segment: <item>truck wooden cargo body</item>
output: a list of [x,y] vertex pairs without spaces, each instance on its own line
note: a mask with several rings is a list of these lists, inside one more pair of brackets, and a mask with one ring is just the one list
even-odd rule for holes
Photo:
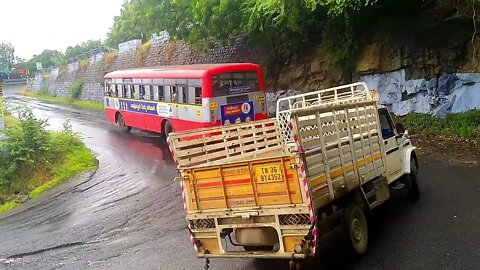
[[[321,238],[343,216],[345,220],[344,224],[351,233],[353,247],[357,253],[364,253],[368,237],[364,212],[375,207],[389,198],[389,185],[399,188],[405,186],[414,190],[411,169],[415,170],[417,165],[412,146],[407,138],[397,133],[387,112],[382,114],[375,98],[362,82],[282,99],[278,101],[277,118],[242,124],[209,128],[171,134],[168,140],[174,158],[178,164],[183,197],[192,243],[199,257],[305,258],[314,254]],[[389,170],[390,158],[386,150],[386,141],[392,137],[395,141],[397,154],[404,156],[391,166],[400,170]]]

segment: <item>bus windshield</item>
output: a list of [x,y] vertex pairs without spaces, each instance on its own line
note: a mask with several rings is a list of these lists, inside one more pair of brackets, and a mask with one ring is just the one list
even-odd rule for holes
[[218,75],[212,77],[212,82],[213,96],[216,97],[239,94],[248,93],[258,91],[260,91],[259,86],[258,72],[232,72],[230,73],[225,73]]

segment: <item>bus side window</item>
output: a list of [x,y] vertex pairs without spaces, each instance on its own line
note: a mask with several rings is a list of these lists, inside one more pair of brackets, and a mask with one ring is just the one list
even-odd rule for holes
[[145,86],[143,85],[138,85],[138,98],[140,99],[144,99],[145,93]]
[[115,84],[114,87],[114,95],[115,97],[119,97],[119,88],[120,86]]
[[178,95],[177,90],[178,90],[176,86],[172,86],[170,87],[171,91],[171,96],[170,101],[173,102],[178,103]]
[[104,96],[110,96],[109,94],[112,84],[111,84],[107,82],[105,85],[104,92]]
[[180,86],[176,88],[180,90],[178,91],[181,91],[181,103],[186,104],[190,103],[189,100],[188,92],[189,92],[187,87],[185,86]]
[[143,92],[144,90],[144,99],[146,100],[150,100],[152,99],[151,92],[151,86],[149,85],[143,85],[144,89]]
[[177,91],[177,87],[173,86],[164,86],[164,95],[165,101],[170,102],[178,102],[177,99],[178,98]]
[[199,87],[188,86],[188,104],[200,105],[202,104],[201,99],[201,88]]
[[165,101],[165,99],[164,86],[158,86],[158,93],[159,97],[158,100],[161,101]]
[[195,102],[194,104],[198,105],[202,105],[202,88],[200,87],[195,87]]
[[125,93],[125,97],[128,98],[132,98],[132,93],[131,89],[130,91],[131,87],[130,85],[125,85],[126,92]]
[[171,99],[170,86],[163,86],[163,91],[164,89],[163,94],[164,92],[163,98],[164,96],[164,101],[170,101]]
[[155,85],[151,88],[153,88],[153,99],[157,101],[159,100],[159,86]]
[[130,98],[135,98],[135,91],[134,86],[130,84],[129,86],[128,84]]
[[124,84],[121,85],[122,89],[122,94],[121,96],[125,98],[127,97],[127,86]]
[[137,84],[133,85],[132,84],[133,90],[133,98],[137,99],[141,99],[142,98],[140,94],[140,86]]

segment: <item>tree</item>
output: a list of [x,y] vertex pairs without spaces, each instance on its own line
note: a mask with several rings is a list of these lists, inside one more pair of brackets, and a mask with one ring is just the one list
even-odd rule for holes
[[15,56],[15,50],[13,46],[9,43],[8,44],[2,43],[0,43],[0,70],[1,72],[3,68],[3,72],[8,71],[16,64],[17,59]]
[[84,53],[103,46],[101,40],[90,40],[81,43],[72,47],[72,46],[67,47],[64,58],[67,60],[81,55]]
[[57,66],[62,64],[65,63],[64,57],[62,53],[58,51],[54,50],[44,50],[43,52],[38,55],[34,55],[30,60],[26,61],[21,61],[15,66],[18,68],[22,68],[30,70],[30,74],[33,74],[36,70],[36,63],[38,62],[42,63],[42,67],[47,68],[53,66]]
[[114,19],[114,23],[108,35],[107,43],[111,46],[116,46],[121,42],[133,39],[140,38],[145,41],[154,33],[167,32],[170,37],[185,41],[190,44],[200,48],[207,48],[218,42],[226,43],[239,36],[246,36],[258,46],[268,52],[265,60],[271,76],[276,79],[282,66],[297,53],[319,43],[324,38],[335,39],[335,34],[340,38],[338,43],[329,42],[328,49],[334,50],[340,60],[335,62],[340,66],[352,59],[355,43],[352,39],[352,30],[350,17],[361,10],[365,6],[370,4],[373,0],[225,0],[131,0],[125,2],[120,15]]
[[150,38],[152,34],[155,34],[167,29],[168,25],[176,22],[169,22],[168,20],[172,17],[172,13],[175,12],[174,6],[170,0],[129,0],[131,1],[126,1],[122,7],[121,14],[114,18],[114,22],[108,34],[106,44],[111,47],[116,47],[120,43],[134,39],[141,39],[145,41]]

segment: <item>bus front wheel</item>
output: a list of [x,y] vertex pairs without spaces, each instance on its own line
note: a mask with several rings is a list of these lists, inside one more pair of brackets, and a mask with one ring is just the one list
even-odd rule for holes
[[131,131],[132,127],[126,125],[125,122],[125,121],[123,117],[119,112],[117,115],[117,124],[123,132],[128,133]]

